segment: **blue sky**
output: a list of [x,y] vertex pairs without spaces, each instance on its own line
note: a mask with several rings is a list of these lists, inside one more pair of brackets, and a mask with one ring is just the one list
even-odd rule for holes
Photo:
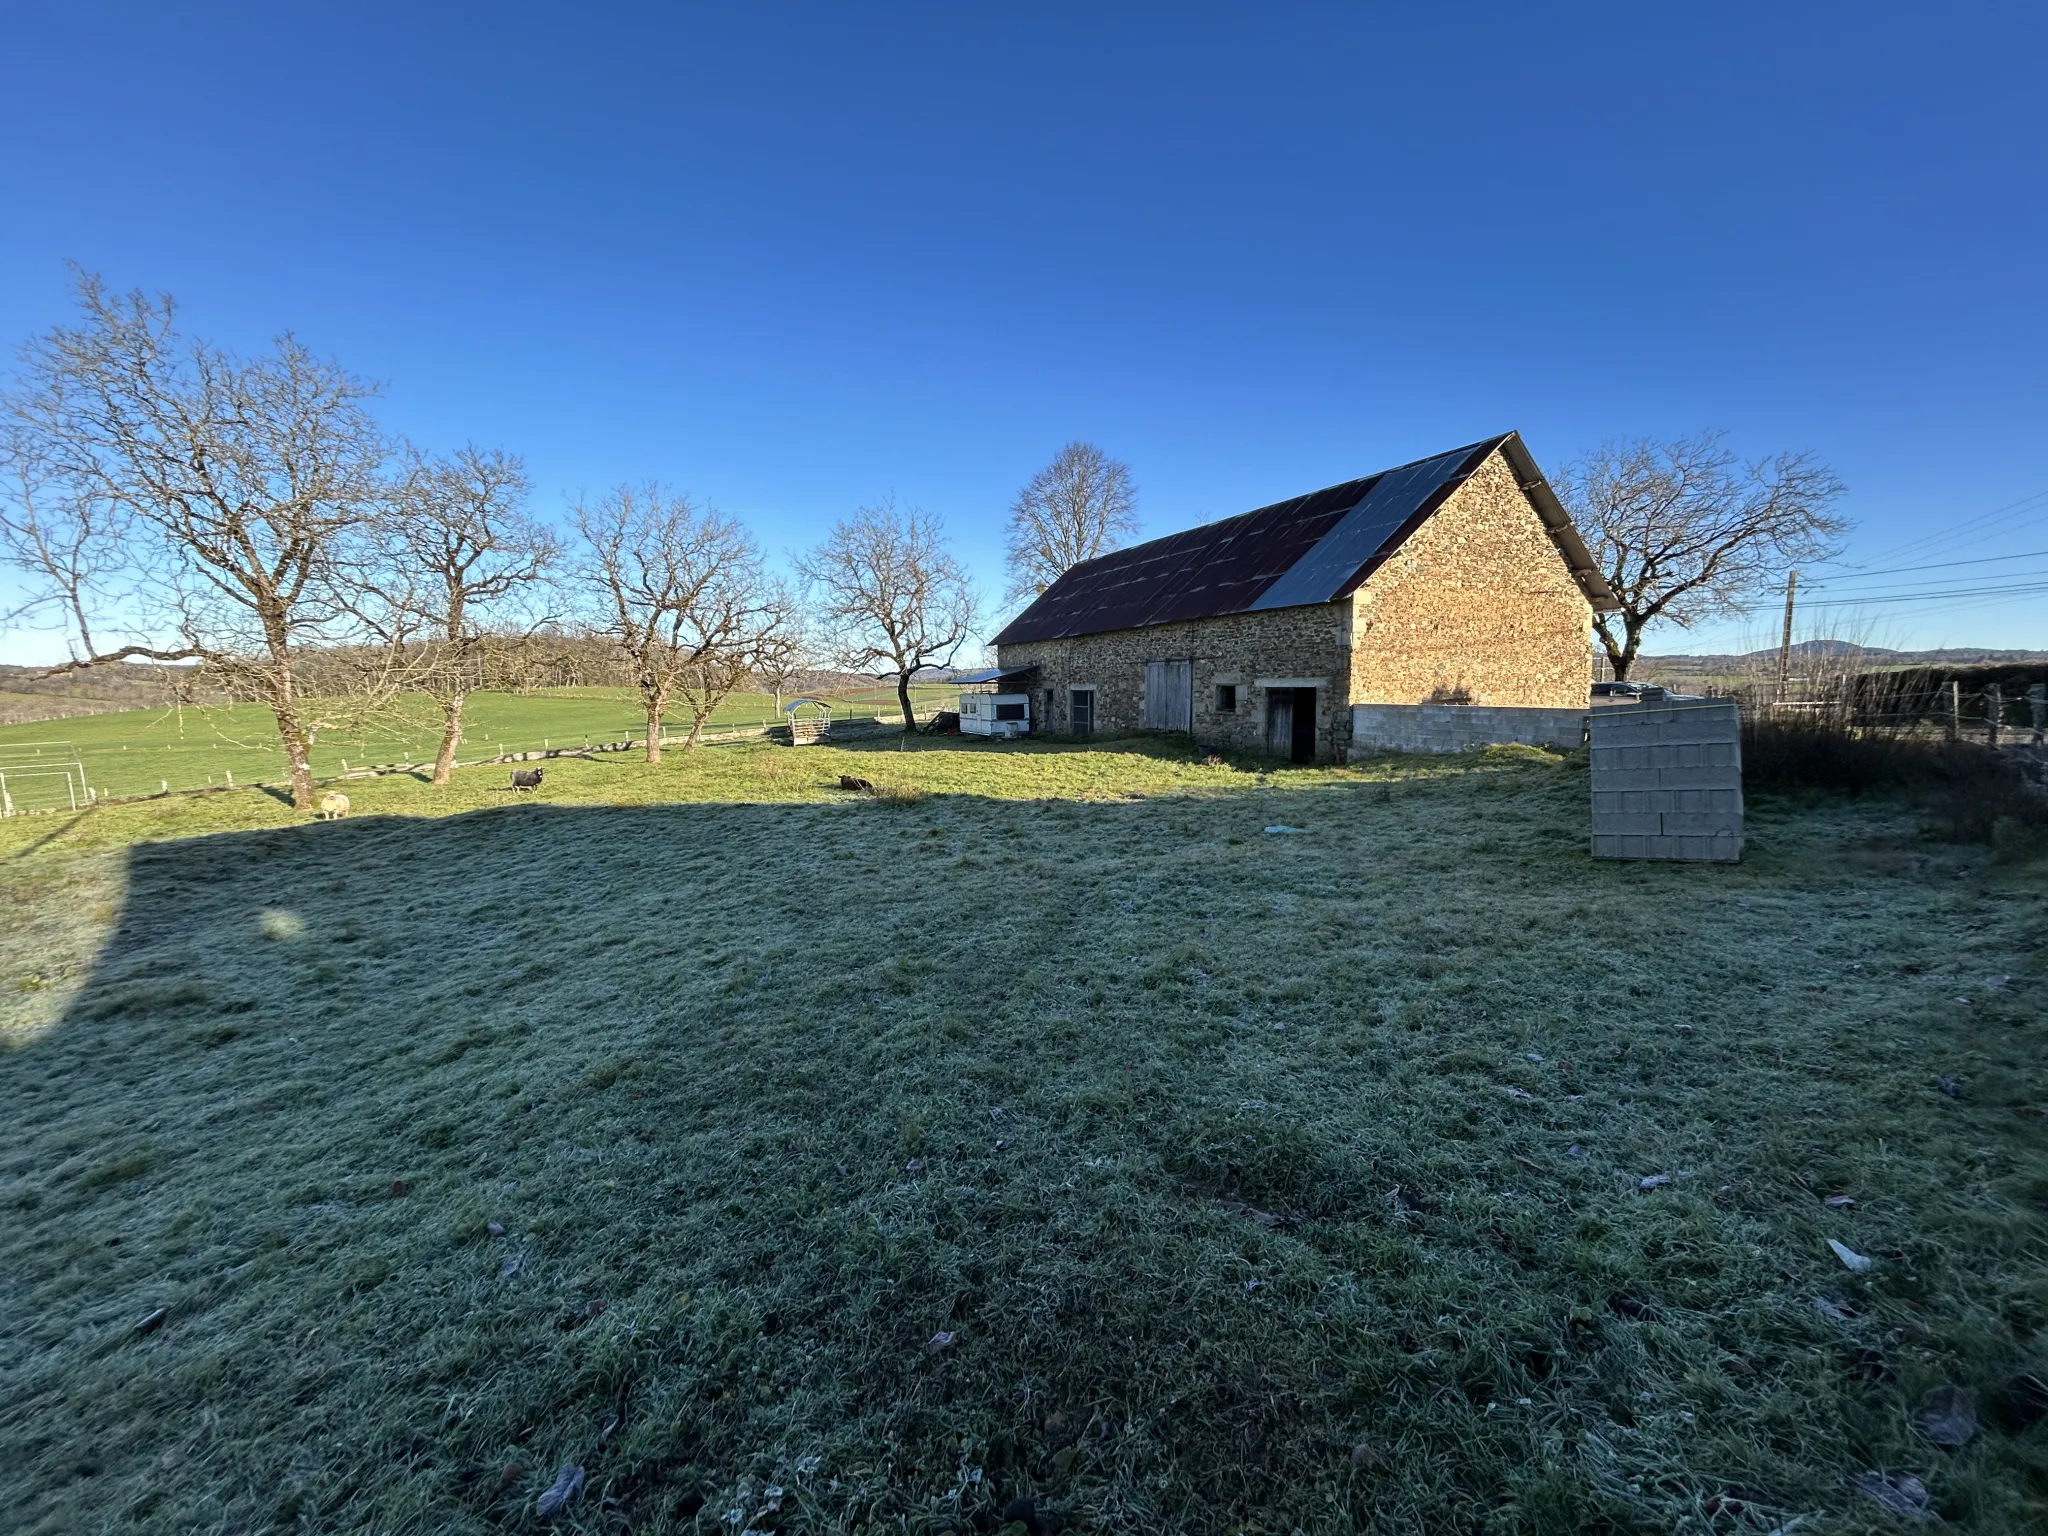
[[[1001,520],[1018,484],[1069,438],[1087,437],[1134,466],[1148,535],[1234,512],[1513,427],[1547,466],[1609,438],[1725,429],[1744,453],[1810,448],[1843,475],[1859,532],[1830,598],[1956,583],[1962,595],[1863,608],[1881,642],[2048,646],[2048,595],[1986,594],[2047,568],[2048,519],[2048,174],[2047,12],[2015,6],[951,6],[124,5],[16,2],[0,15],[0,340],[19,341],[67,314],[66,260],[180,299],[191,329],[245,348],[284,328],[386,385],[385,420],[423,445],[499,444],[526,455],[550,514],[575,492],[656,476],[745,516],[773,551],[802,548],[854,505],[891,493],[941,513],[991,595],[1000,591]],[[1657,637],[1653,649],[1709,648],[1763,633],[1767,621]],[[0,636],[0,659],[33,659],[35,640]]]

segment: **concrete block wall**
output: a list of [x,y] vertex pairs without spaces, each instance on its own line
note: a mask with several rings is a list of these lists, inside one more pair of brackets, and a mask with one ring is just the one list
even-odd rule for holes
[[1418,752],[1454,752],[1479,745],[1517,743],[1574,751],[1586,743],[1588,709],[1436,704],[1366,704],[1352,705],[1352,751],[1387,750]]
[[1735,861],[1741,856],[1743,837],[1739,714],[1734,700],[1707,699],[1597,710],[1589,716],[1594,857],[1699,861]]

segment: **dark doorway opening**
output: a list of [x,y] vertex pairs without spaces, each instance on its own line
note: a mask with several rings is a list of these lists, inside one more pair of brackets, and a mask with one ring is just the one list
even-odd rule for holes
[[1312,687],[1285,687],[1267,689],[1267,748],[1270,754],[1300,763],[1314,762],[1316,754],[1316,689]]

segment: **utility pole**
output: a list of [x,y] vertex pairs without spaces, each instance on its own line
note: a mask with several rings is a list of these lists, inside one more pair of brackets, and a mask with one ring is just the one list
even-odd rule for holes
[[1778,671],[1777,688],[1778,702],[1783,703],[1787,692],[1797,577],[1797,572],[1795,568],[1788,573]]

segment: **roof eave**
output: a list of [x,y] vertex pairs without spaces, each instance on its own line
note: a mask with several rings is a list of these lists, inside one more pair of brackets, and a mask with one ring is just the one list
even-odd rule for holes
[[1499,448],[1515,475],[1519,486],[1530,499],[1594,610],[1600,612],[1615,612],[1622,606],[1597,566],[1578,531],[1517,432],[1510,432],[1500,441]]

